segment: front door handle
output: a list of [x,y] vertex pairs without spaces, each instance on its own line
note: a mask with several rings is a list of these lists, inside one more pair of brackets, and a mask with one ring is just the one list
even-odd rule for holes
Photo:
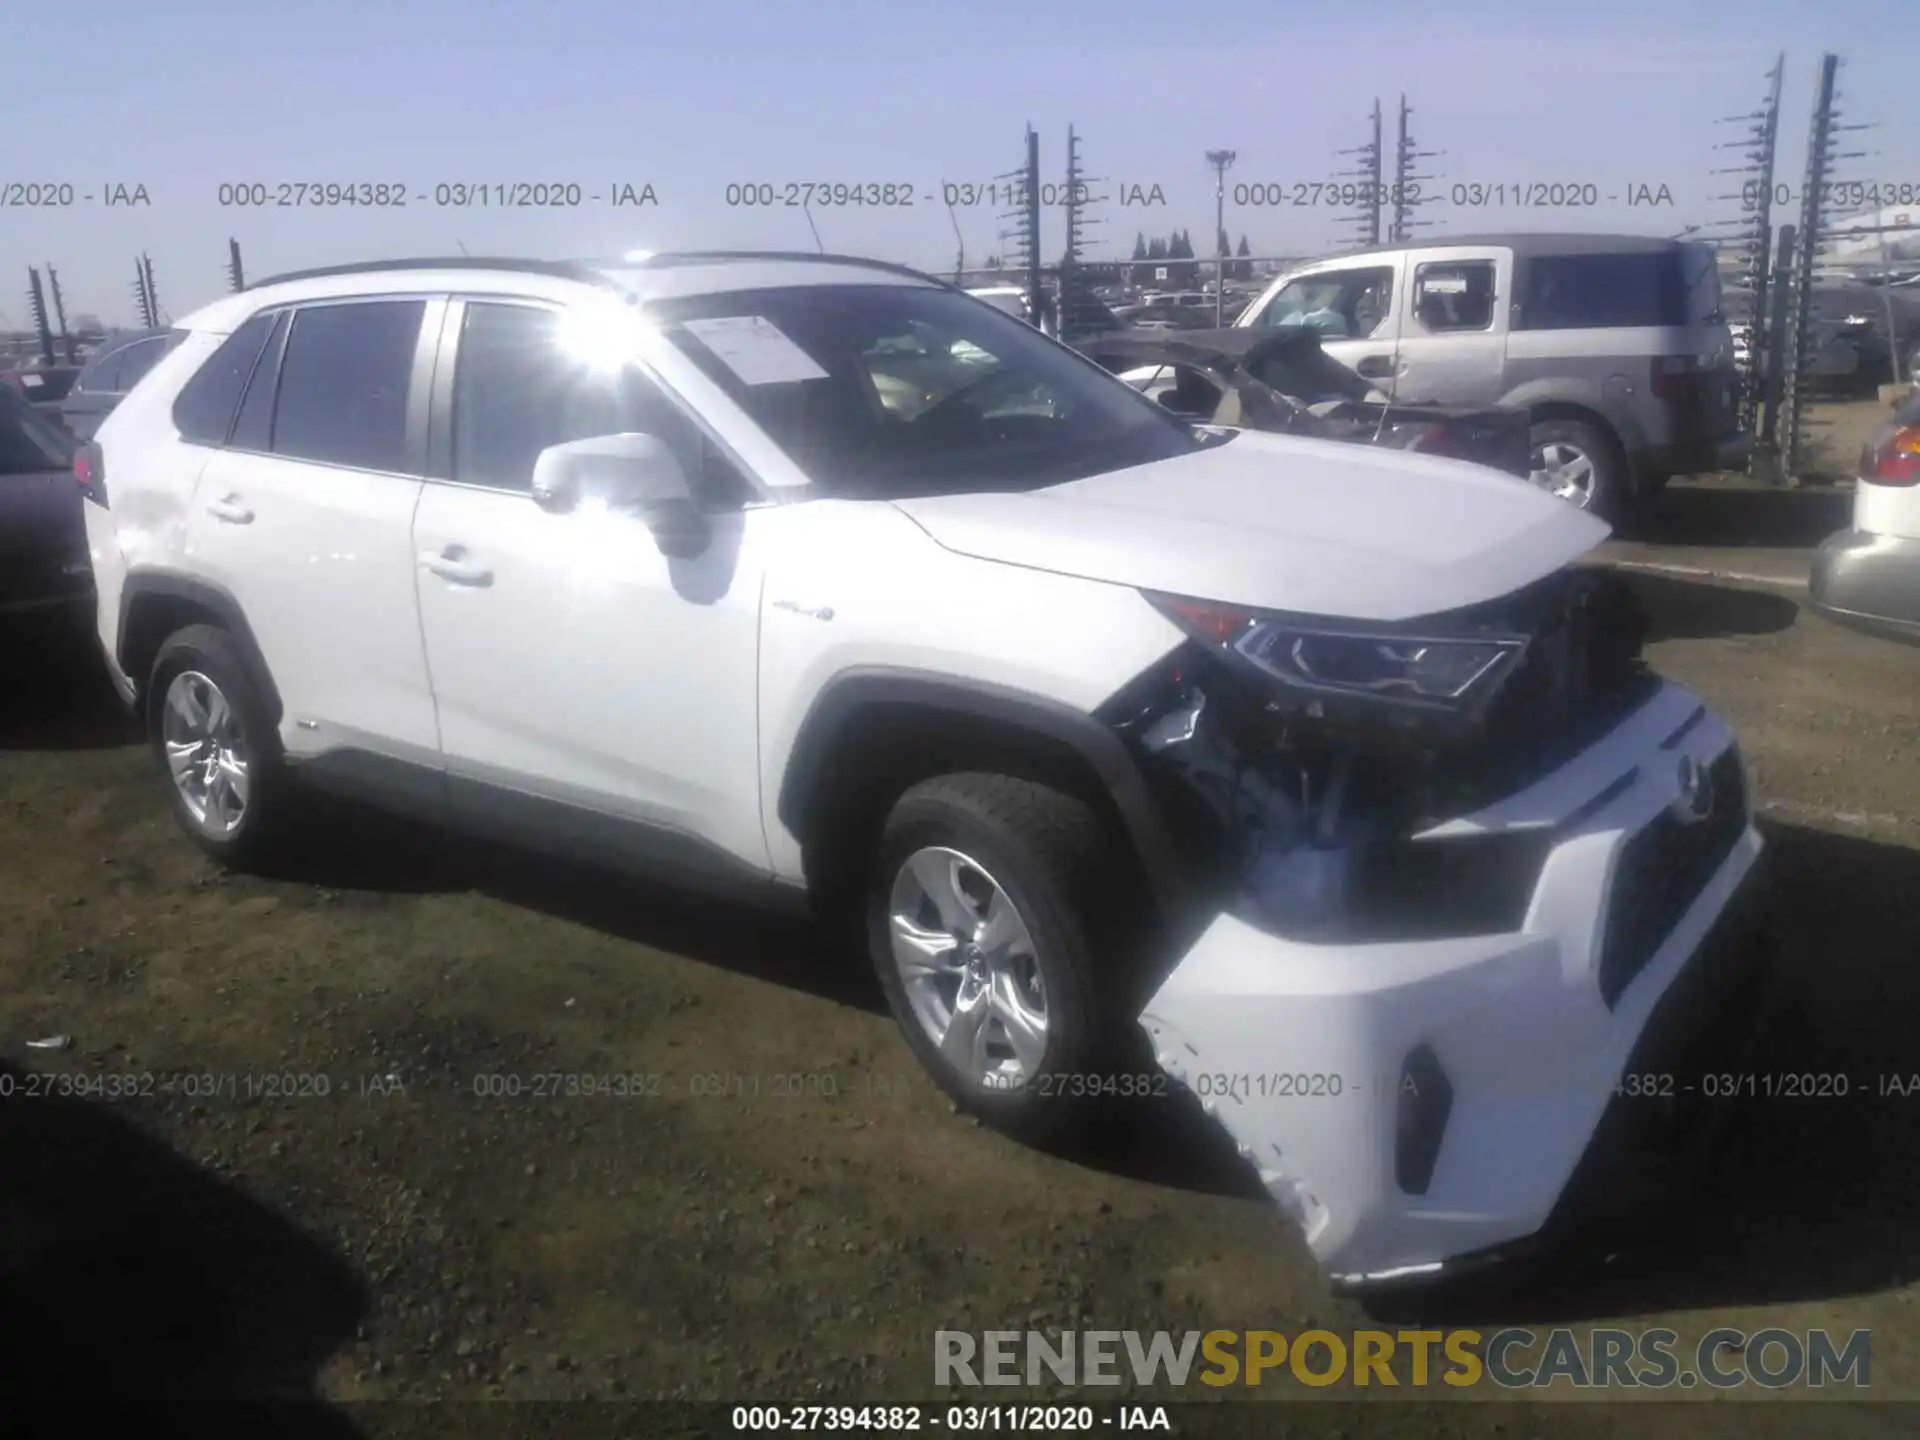
[[465,553],[460,547],[448,547],[441,551],[422,551],[419,557],[421,564],[429,571],[452,583],[468,586],[485,587],[492,583],[493,571],[466,558]]
[[1362,359],[1355,366],[1356,373],[1366,378],[1382,378],[1390,376],[1395,372],[1395,364],[1392,356],[1370,356]]
[[239,524],[249,524],[255,519],[254,512],[238,503],[238,496],[230,494],[220,499],[210,502],[205,507],[206,513],[213,517],[226,523]]

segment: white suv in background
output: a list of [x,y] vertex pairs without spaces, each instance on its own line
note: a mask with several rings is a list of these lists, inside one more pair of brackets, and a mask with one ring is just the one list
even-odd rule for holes
[[373,802],[701,883],[738,882],[864,919],[872,960],[911,1047],[963,1106],[1018,1133],[1048,1133],[1100,1094],[1137,1094],[1162,1073],[1125,1069],[1140,1042],[1226,1126],[1332,1274],[1353,1285],[1442,1271],[1543,1232],[1628,1070],[1650,1071],[1669,1024],[1754,977],[1734,906],[1761,848],[1734,739],[1694,696],[1645,672],[1622,594],[1575,561],[1607,534],[1600,521],[1494,472],[1450,460],[1184,424],[1080,356],[989,305],[911,270],[827,256],[688,254],[613,265],[422,260],[313,272],[263,284],[207,307],[79,457],[104,647],[118,686],[145,719],[185,831],[213,856],[245,865],[283,838],[301,786],[340,787]]

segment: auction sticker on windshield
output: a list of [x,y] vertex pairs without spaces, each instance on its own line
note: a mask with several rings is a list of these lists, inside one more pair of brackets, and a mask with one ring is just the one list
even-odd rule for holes
[[758,315],[687,320],[683,327],[701,341],[746,385],[757,386],[827,378],[827,372],[769,320]]

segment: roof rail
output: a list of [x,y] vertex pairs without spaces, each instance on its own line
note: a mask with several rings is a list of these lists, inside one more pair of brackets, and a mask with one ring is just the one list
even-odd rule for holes
[[459,256],[455,257],[424,257],[361,262],[314,268],[274,275],[248,284],[244,289],[253,290],[286,282],[360,274],[387,273],[421,270],[504,270],[543,275],[603,286],[609,283],[600,271],[581,262]]
[[702,250],[657,252],[636,260],[618,259],[595,260],[585,263],[610,268],[646,269],[678,265],[723,262],[750,262],[813,263],[883,271],[950,288],[958,288],[936,276],[901,264],[854,255],[803,251]]

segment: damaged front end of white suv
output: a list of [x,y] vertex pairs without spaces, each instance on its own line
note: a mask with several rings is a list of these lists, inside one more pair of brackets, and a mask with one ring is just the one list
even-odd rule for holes
[[1197,871],[1222,877],[1141,1016],[1159,1061],[1225,1127],[1338,1287],[1362,1289],[1496,1259],[1543,1232],[1624,1083],[1676,1023],[1722,1007],[1751,953],[1730,933],[1735,901],[1760,853],[1742,760],[1729,730],[1691,694],[1648,673],[1639,657],[1644,628],[1630,592],[1605,572],[1571,566],[1499,600],[1404,622],[1358,624],[1150,594],[1190,640],[1105,705],[1102,716],[1128,740]]

